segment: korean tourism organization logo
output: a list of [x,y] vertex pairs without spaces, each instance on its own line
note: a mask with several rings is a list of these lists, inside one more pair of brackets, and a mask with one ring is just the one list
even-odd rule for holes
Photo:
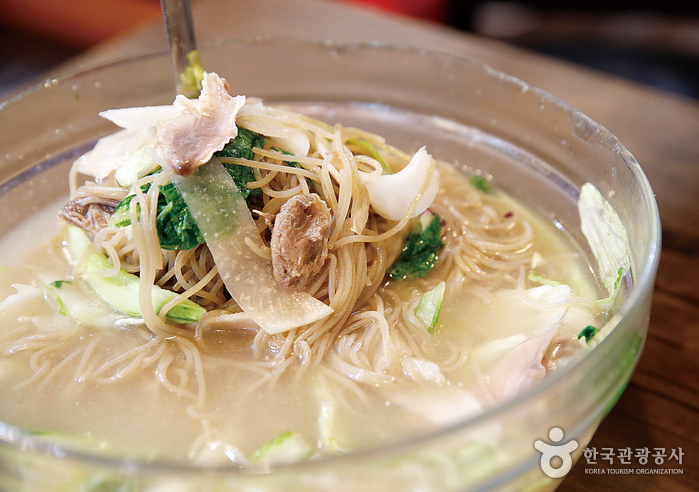
[[[549,444],[541,440],[537,440],[534,444],[535,449],[542,453],[540,464],[542,471],[549,477],[554,479],[561,478],[569,473],[573,465],[572,454],[578,447],[578,441],[572,440],[559,444]],[[554,443],[558,443],[562,441],[564,436],[563,430],[557,427],[553,427],[549,432],[549,438]],[[554,457],[560,458],[561,462],[560,466],[556,467],[552,466],[552,462]]]
[[[679,475],[683,474],[683,468],[672,467],[673,461],[682,466],[684,454],[682,447],[674,448],[649,447],[635,448],[628,447],[618,448],[603,448],[599,451],[594,447],[588,447],[583,450],[583,457],[587,465],[603,465],[605,466],[585,467],[585,474],[600,474],[611,475],[632,474],[636,475],[667,474]],[[622,465],[624,466],[611,467],[615,465]],[[656,465],[651,468],[647,465]]]
[[[600,452],[594,447],[586,447],[583,451],[582,455],[587,465],[607,465],[603,467],[585,467],[584,474],[599,474],[612,475],[633,474],[637,475],[660,474],[683,474],[683,468],[659,467],[665,464],[670,464],[674,461],[682,466],[684,453],[682,448],[667,449],[663,448],[602,448]],[[579,446],[578,441],[571,439],[563,442],[564,432],[560,427],[553,427],[548,434],[550,440],[554,445],[541,440],[534,441],[534,448],[541,453],[540,465],[544,474],[553,479],[561,478],[569,473],[573,465],[572,454]],[[615,464],[627,466],[610,467]],[[656,464],[654,468],[645,466]]]

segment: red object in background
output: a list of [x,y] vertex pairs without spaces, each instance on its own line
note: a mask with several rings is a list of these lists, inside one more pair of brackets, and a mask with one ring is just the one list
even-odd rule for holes
[[438,22],[444,22],[447,20],[448,8],[448,0],[345,0],[351,3],[361,4],[374,6],[381,9],[417,18]]
[[126,31],[141,23],[152,20],[160,16],[160,5],[158,0],[0,0],[0,23],[13,27],[21,31],[57,41],[66,45],[81,48],[86,48],[94,44]]
[[[76,48],[85,48],[133,28],[139,24],[154,20],[160,16],[160,0],[0,0],[0,26],[4,25]],[[448,14],[448,0],[343,0],[347,2],[371,6],[411,17],[438,22],[445,22]]]

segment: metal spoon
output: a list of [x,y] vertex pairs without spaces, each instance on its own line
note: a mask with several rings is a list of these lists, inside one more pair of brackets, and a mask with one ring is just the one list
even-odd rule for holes
[[203,75],[203,70],[200,63],[197,51],[190,4],[190,0],[161,0],[161,7],[172,56],[177,93],[182,94],[189,98],[197,98],[201,89],[201,82]]

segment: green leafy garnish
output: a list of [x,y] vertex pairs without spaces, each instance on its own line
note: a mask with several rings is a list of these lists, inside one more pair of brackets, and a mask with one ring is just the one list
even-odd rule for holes
[[[227,143],[222,150],[215,153],[215,157],[241,158],[249,160],[254,160],[255,155],[252,148],[264,148],[265,144],[264,137],[250,130],[244,128],[238,127],[238,135]],[[250,204],[250,196],[259,196],[262,192],[261,188],[249,189],[246,184],[256,180],[253,167],[234,164],[224,164],[224,166],[233,179],[247,203]]]
[[158,211],[156,219],[156,225],[161,247],[167,250],[186,250],[191,249],[204,242],[204,238],[179,192],[173,184],[169,183],[160,187],[158,202]]
[[585,342],[589,342],[600,330],[599,329],[591,325],[586,327],[579,333],[577,337],[578,339],[585,338]]
[[[168,250],[188,250],[204,243],[204,239],[178,190],[173,184],[169,183],[163,186],[159,186],[159,191],[156,221],[156,226],[161,248]],[[131,202],[136,195],[129,195],[119,203],[109,221],[109,225],[116,227],[125,227],[131,224],[131,220],[129,210]],[[147,183],[141,186],[142,192],[147,193],[152,185]]]
[[391,278],[395,280],[401,280],[409,278],[424,278],[434,266],[439,252],[443,248],[444,244],[441,238],[442,232],[442,221],[438,214],[434,214],[428,226],[419,232],[413,232],[408,235],[401,253],[397,261],[393,264],[388,273]]
[[493,189],[488,179],[482,176],[477,175],[473,175],[470,180],[470,182],[473,186],[487,194],[493,194]]
[[223,149],[213,154],[218,157],[223,157],[242,158],[250,160],[254,160],[255,155],[252,149],[255,148],[264,148],[265,142],[264,137],[246,128],[238,127],[238,133],[236,137],[232,139],[225,145]]

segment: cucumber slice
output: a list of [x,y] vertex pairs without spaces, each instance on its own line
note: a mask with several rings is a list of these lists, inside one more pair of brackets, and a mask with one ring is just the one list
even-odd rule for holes
[[[67,237],[67,246],[73,261],[83,260],[78,273],[93,290],[105,301],[116,310],[128,315],[138,317],[142,316],[139,301],[139,277],[121,269],[115,276],[106,277],[94,275],[95,272],[110,271],[111,267],[107,258],[95,251],[92,243],[82,230],[74,226],[68,226]],[[202,307],[191,301],[187,300],[174,307],[168,312],[166,317],[169,322],[180,324],[185,324],[199,321],[206,311]],[[157,286],[153,286],[152,295],[153,306],[156,313],[168,302],[175,298],[178,294],[163,289]]]

